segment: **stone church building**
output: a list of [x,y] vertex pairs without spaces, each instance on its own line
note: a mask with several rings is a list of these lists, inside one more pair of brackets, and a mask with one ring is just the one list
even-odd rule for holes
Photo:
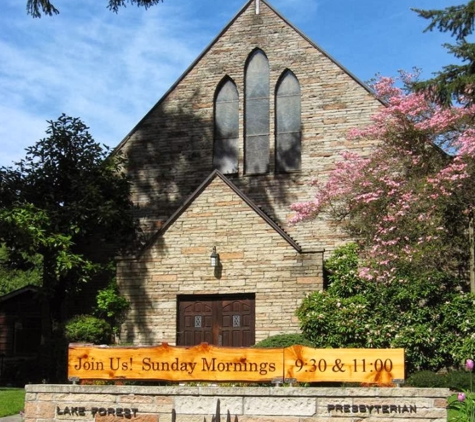
[[133,197],[142,226],[149,235],[148,243],[134,256],[121,257],[118,264],[118,280],[121,290],[132,304],[120,340],[138,345],[151,345],[163,342],[188,346],[203,342],[232,347],[249,346],[274,334],[300,332],[295,312],[305,294],[323,288],[323,259],[346,238],[324,218],[292,226],[289,222],[291,203],[312,199],[311,180],[324,180],[344,149],[365,154],[372,145],[347,140],[348,129],[369,123],[370,117],[381,105],[368,88],[284,18],[264,0],[249,0],[231,21],[158,102],[142,119],[117,148],[128,156],[127,171],[133,180]]

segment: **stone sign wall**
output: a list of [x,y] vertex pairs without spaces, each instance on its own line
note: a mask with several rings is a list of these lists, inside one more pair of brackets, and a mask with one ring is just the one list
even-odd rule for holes
[[26,385],[25,422],[121,422],[127,420],[131,422],[201,422],[205,421],[248,422],[327,422],[334,419],[340,422],[353,421],[397,421],[447,422],[446,399],[451,392],[447,389],[387,388],[331,388],[269,387],[198,387],[178,386],[160,387],[144,386],[52,385]]

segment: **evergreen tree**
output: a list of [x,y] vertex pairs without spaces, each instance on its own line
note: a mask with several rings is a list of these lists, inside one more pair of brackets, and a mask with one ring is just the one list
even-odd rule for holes
[[461,64],[452,64],[443,67],[441,71],[435,73],[433,78],[415,83],[411,87],[418,92],[423,91],[430,95],[433,100],[445,106],[449,106],[454,102],[471,105],[475,102],[475,43],[469,42],[466,38],[473,33],[475,18],[475,0],[470,0],[467,4],[448,7],[441,10],[428,10],[412,9],[420,16],[431,21],[425,32],[436,29],[442,32],[449,32],[456,40],[455,44],[444,44],[445,48],[459,60]]

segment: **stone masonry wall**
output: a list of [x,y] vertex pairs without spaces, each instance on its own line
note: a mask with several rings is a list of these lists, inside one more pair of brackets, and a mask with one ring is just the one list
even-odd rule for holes
[[[292,246],[225,183],[217,176],[162,236],[137,259],[119,261],[118,281],[122,291],[132,305],[127,320],[123,326],[122,340],[136,344],[151,345],[163,342],[176,343],[177,294],[212,294],[255,293],[256,342],[271,335],[286,332],[298,332],[299,328],[295,312],[306,293],[322,289],[322,252],[300,253]],[[208,260],[214,245],[217,249],[222,266],[220,274],[216,275]]]
[[384,388],[326,388],[260,387],[243,388],[231,387],[186,387],[98,386],[58,385],[26,385],[25,422],[118,422],[128,420],[132,422],[199,422],[217,420],[240,422],[327,422],[335,420],[342,422],[364,421],[371,422],[407,421],[430,422],[447,422],[446,400],[450,393],[448,389]]
[[[294,202],[311,199],[314,190],[309,184],[312,179],[324,180],[344,149],[364,154],[373,147],[369,143],[347,140],[347,132],[351,128],[368,124],[370,117],[381,105],[361,84],[285,21],[263,2],[258,16],[252,2],[235,19],[167,94],[143,119],[120,146],[130,159],[128,171],[133,181],[133,199],[140,207],[139,215],[147,228],[157,228],[170,216],[213,170],[213,102],[217,87],[227,74],[237,86],[240,102],[239,175],[229,177],[247,195],[274,216],[305,250],[323,249],[330,250],[347,238],[323,217],[311,223],[289,226],[287,221],[290,214],[289,205]],[[270,67],[270,155],[271,171],[268,175],[247,176],[243,173],[244,151],[244,103],[244,77],[246,60],[255,48],[261,48],[267,56]],[[274,111],[276,82],[286,69],[290,69],[299,80],[302,100],[302,171],[286,174],[274,174]]]

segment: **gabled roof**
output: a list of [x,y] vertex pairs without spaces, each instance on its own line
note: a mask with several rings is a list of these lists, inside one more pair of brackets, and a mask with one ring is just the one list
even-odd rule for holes
[[[206,54],[219,39],[238,18],[255,0],[249,0],[214,39],[204,50],[191,64],[177,80],[167,91],[162,97],[147,113],[124,138],[114,150],[113,153],[121,149],[122,147],[141,124],[168,96]],[[349,76],[371,94],[374,95],[374,92],[364,83],[330,55],[322,48],[315,43],[285,18],[265,0],[260,1],[270,9],[290,27],[315,48],[331,61],[345,72]]]
[[267,214],[259,207],[235,185],[218,170],[214,170],[205,180],[186,200],[179,209],[177,209],[174,213],[143,247],[142,249],[135,258],[139,257],[149,248],[155,243],[156,239],[163,235],[186,210],[194,201],[211,183],[214,179],[219,178],[237,195],[257,214],[283,238],[288,243],[297,251],[301,253],[301,246],[287,233]]
[[38,287],[31,285],[29,285],[22,288],[18,289],[0,297],[0,302],[3,302],[28,292],[37,293],[39,289],[38,288]]

